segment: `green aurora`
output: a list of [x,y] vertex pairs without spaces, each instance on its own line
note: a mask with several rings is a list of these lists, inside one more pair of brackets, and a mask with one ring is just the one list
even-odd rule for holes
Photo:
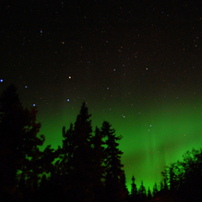
[[[137,108],[133,106],[129,108],[128,106],[110,108],[107,112],[102,105],[98,110],[98,106],[93,106],[93,103],[88,102],[89,112],[93,115],[91,116],[93,128],[96,126],[100,127],[102,122],[106,120],[110,122],[118,135],[124,136],[120,142],[120,147],[123,152],[122,160],[126,174],[127,181],[127,185],[130,191],[131,177],[134,174],[138,187],[142,179],[146,187],[152,188],[155,182],[159,183],[161,179],[161,173],[164,168],[164,166],[181,159],[183,154],[188,150],[201,147],[202,139],[202,125],[201,123],[202,109],[200,100],[194,100],[184,101],[180,99],[174,102],[168,102],[163,104],[150,106],[140,106]],[[59,109],[55,108],[53,117],[51,111],[46,111],[39,112],[38,118],[42,124],[41,133],[45,134],[46,140],[45,145],[50,144],[55,148],[59,145],[61,145],[62,137],[62,126],[69,127],[69,124],[74,122],[79,111],[79,106],[76,108],[72,107],[70,102],[69,104]],[[125,114],[122,113],[124,109]]]
[[117,135],[123,136],[120,142],[120,149],[124,152],[122,159],[127,180],[127,185],[130,191],[131,178],[134,174],[138,187],[143,179],[144,186],[152,188],[155,182],[159,184],[164,166],[181,159],[185,152],[192,149],[201,147],[202,141],[202,83],[202,56],[201,30],[202,14],[200,7],[202,1],[88,1],[84,2],[70,1],[31,1],[1,1],[1,16],[0,20],[2,24],[1,36],[0,57],[0,92],[11,84],[15,84],[19,91],[19,96],[24,106],[29,108],[35,104],[38,110],[37,119],[42,125],[40,133],[45,135],[46,139],[43,148],[49,145],[56,149],[62,142],[62,126],[69,128],[70,123],[74,123],[82,102],[86,102],[91,114],[93,130],[96,126],[100,127],[104,120],[108,121],[116,131]]

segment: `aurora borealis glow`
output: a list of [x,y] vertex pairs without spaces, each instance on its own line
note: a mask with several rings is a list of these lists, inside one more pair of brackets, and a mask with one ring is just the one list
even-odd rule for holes
[[[104,120],[110,120],[112,126],[116,129],[116,133],[123,136],[123,138],[120,142],[120,148],[124,153],[122,158],[127,176],[127,184],[130,188],[130,179],[133,174],[136,176],[137,184],[139,185],[142,179],[146,186],[153,187],[154,182],[159,182],[161,178],[161,173],[164,168],[164,166],[181,159],[182,155],[188,150],[194,148],[198,148],[202,146],[202,136],[200,135],[202,131],[201,119],[202,111],[200,99],[177,104],[167,104],[158,108],[138,108],[142,115],[136,114],[125,108],[126,115],[125,119],[121,116],[119,111],[108,113],[103,112],[102,109],[96,110],[89,109],[92,114],[93,125],[100,126]],[[41,117],[41,120],[44,119],[41,133],[50,134],[47,137],[47,144],[51,144],[56,147],[57,145],[61,144],[62,135],[60,126],[64,125],[68,127],[70,122],[74,122],[77,114],[76,111],[80,111],[78,106],[77,109],[73,110],[71,108],[67,108],[63,113],[58,113],[61,115],[57,121],[53,118],[47,118],[47,116]],[[124,109],[118,109],[121,111]],[[114,117],[118,117],[115,120]]]
[[167,2],[157,1],[111,1],[107,3],[99,0],[79,3],[60,1],[45,1],[41,4],[31,0],[28,5],[27,1],[1,3],[1,38],[2,42],[0,60],[0,91],[13,82],[17,86],[23,105],[29,107],[36,105],[39,111],[38,119],[42,124],[41,132],[46,136],[45,145],[51,144],[55,148],[62,143],[62,126],[68,127],[70,123],[75,121],[82,102],[86,101],[92,117],[93,126],[99,126],[105,120],[110,122],[118,135],[124,136],[120,142],[120,148],[124,153],[122,159],[125,169],[128,187],[130,185],[132,175],[134,175],[139,186],[141,179],[144,184],[152,188],[154,183],[159,182],[164,166],[180,159],[184,152],[194,147],[199,148],[202,142],[202,107],[201,103],[202,99],[201,21],[200,2],[180,1],[171,1]]

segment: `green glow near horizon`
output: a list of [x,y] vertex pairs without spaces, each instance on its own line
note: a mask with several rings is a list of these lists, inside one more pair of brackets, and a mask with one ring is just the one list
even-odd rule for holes
[[[138,187],[142,179],[146,187],[153,188],[154,182],[159,183],[161,179],[161,173],[166,165],[181,159],[183,154],[188,150],[201,147],[202,139],[202,126],[201,121],[202,111],[202,107],[199,100],[180,103],[163,104],[158,106],[142,108],[132,110],[124,107],[115,108],[110,111],[100,110],[96,110],[96,106],[91,108],[90,102],[88,105],[89,111],[92,115],[92,119],[93,127],[97,126],[101,128],[101,123],[105,120],[110,122],[118,135],[122,135],[123,138],[120,142],[120,149],[124,152],[122,159],[127,179],[127,185],[130,191],[131,178],[134,174]],[[41,133],[44,133],[47,138],[46,145],[51,144],[54,148],[61,144],[62,136],[62,126],[69,127],[69,124],[75,122],[80,106],[77,109],[73,110],[63,108],[60,112],[56,113],[54,117],[50,118],[49,114],[42,113],[39,118],[42,123],[42,128]],[[124,108],[125,118],[121,117]],[[142,114],[137,114],[139,110]]]

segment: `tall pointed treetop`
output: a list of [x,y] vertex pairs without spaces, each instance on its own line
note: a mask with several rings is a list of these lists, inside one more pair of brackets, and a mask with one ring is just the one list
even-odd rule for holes
[[81,107],[80,112],[77,117],[75,124],[75,128],[74,128],[76,132],[76,133],[80,134],[89,135],[92,131],[91,120],[89,120],[91,116],[91,114],[89,114],[88,109],[85,102],[83,102]]

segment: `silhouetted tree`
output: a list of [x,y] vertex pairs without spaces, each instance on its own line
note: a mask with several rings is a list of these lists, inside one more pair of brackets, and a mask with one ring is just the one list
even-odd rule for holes
[[92,130],[91,119],[90,121],[91,114],[88,113],[88,109],[86,105],[86,103],[83,103],[79,114],[74,125],[74,133],[75,137],[76,147],[73,160],[73,171],[72,175],[74,178],[74,189],[76,190],[76,194],[75,197],[76,201],[92,201],[94,197],[93,188],[93,174],[96,170],[93,170],[93,151],[91,145]]
[[104,141],[104,137],[99,128],[97,126],[94,133],[94,134],[92,137],[91,144],[92,142],[93,153],[92,158],[93,162],[94,172],[92,173],[94,177],[93,176],[93,181],[94,187],[93,185],[94,192],[95,198],[94,196],[94,201],[101,202],[106,200],[104,192],[104,171],[105,173],[104,165],[104,161],[105,157],[104,153],[105,145]]
[[153,187],[153,195],[154,197],[158,197],[158,191],[159,193],[158,187],[156,182]]
[[[59,185],[57,182],[57,187],[53,182],[53,181],[50,175],[54,173],[55,169],[54,161],[58,158],[59,154],[58,150],[53,150],[49,144],[44,150],[42,153],[40,160],[41,170],[40,176],[41,176],[39,184],[38,192],[37,196],[38,201],[42,200],[40,201],[46,200],[48,201],[52,199],[53,200],[56,195],[56,189],[57,189]],[[58,199],[58,196],[57,197]]]
[[132,180],[131,187],[131,193],[130,197],[132,200],[133,201],[137,201],[138,200],[138,196],[137,193],[138,195],[137,191],[137,187],[135,183],[135,178],[133,175],[131,179]]
[[17,93],[17,89],[12,85],[7,88],[2,94],[0,98],[0,134],[1,138],[0,145],[0,160],[1,164],[0,169],[0,186],[1,196],[6,195],[11,195],[15,194],[16,188],[16,180],[17,170],[20,166],[18,161],[22,161],[22,152],[18,148],[21,143],[23,130],[26,120],[24,120],[25,112],[21,104]]
[[26,186],[26,190],[32,192],[37,186],[38,174],[39,172],[37,163],[40,152],[38,146],[43,144],[44,140],[44,136],[37,137],[40,127],[40,123],[36,123],[36,108],[32,108],[31,110],[24,109],[20,101],[18,96],[16,87],[13,85],[11,85],[3,92],[0,98],[0,135],[1,139],[0,144],[0,160],[1,164],[0,169],[0,183],[1,197],[11,197],[9,200],[13,197],[20,197],[19,190],[23,191]]
[[55,150],[49,145],[42,152],[39,148],[43,143],[45,139],[44,135],[39,136],[37,135],[41,127],[40,123],[36,123],[36,117],[37,111],[35,106],[30,109],[24,109],[19,99],[16,88],[12,85],[6,89],[0,98],[0,162],[3,164],[0,167],[0,201],[11,201],[15,200],[26,201],[50,200],[59,201],[69,200],[73,202],[99,202],[103,201],[118,202],[126,201],[128,194],[125,175],[121,161],[121,155],[124,153],[118,148],[121,137],[116,136],[115,131],[107,121],[103,122],[101,130],[97,126],[93,135],[90,117],[86,103],[83,103],[79,113],[74,124],[70,124],[68,131],[63,126],[63,139],[62,146]]
[[57,151],[58,151],[59,155],[57,160],[55,164],[55,169],[53,173],[52,171],[52,181],[54,181],[54,185],[58,187],[54,188],[60,192],[62,192],[57,194],[62,195],[65,193],[65,196],[62,197],[70,198],[74,197],[73,187],[74,177],[72,174],[74,169],[74,165],[73,163],[75,155],[75,151],[77,147],[76,140],[75,138],[77,138],[75,135],[74,128],[73,124],[70,124],[70,126],[67,132],[64,126],[62,131],[63,135],[62,148],[59,147]]
[[28,123],[24,132],[23,140],[20,145],[19,148],[21,148],[22,152],[23,152],[22,161],[21,167],[19,167],[17,176],[19,188],[23,190],[24,190],[24,195],[28,195],[26,196],[30,198],[30,197],[35,196],[35,192],[37,191],[40,178],[40,174],[42,174],[43,170],[41,158],[42,158],[43,152],[41,151],[40,150],[38,146],[42,146],[43,143],[45,139],[45,138],[42,134],[39,138],[37,135],[40,129],[40,123],[36,123],[36,115],[37,113],[36,108],[33,107],[29,113],[28,119]]
[[174,198],[177,194],[178,196],[179,190],[183,182],[184,174],[185,171],[183,166],[181,162],[179,161],[176,162],[171,164],[165,168],[164,172],[162,172],[164,178],[164,182],[168,185],[170,195],[174,196]]
[[139,201],[146,201],[147,196],[146,193],[146,189],[143,183],[143,181],[141,181],[141,184],[138,190],[138,195]]
[[74,133],[73,124],[70,124],[69,130],[65,131],[65,127],[63,127],[63,139],[64,137],[62,144],[62,149],[60,154],[62,154],[62,162],[61,166],[65,166],[60,168],[62,170],[63,176],[63,177],[68,175],[71,171],[73,167],[72,162],[74,156],[75,150],[77,146],[75,142],[75,137]]
[[147,195],[147,199],[150,200],[152,199],[152,194],[150,188],[148,188]]
[[167,166],[163,173],[164,181],[166,184],[166,190],[168,185],[169,190],[168,192],[171,197],[176,200],[189,201],[200,201],[202,197],[202,188],[201,190],[202,182],[202,150],[197,150],[193,149],[190,153],[190,151],[186,152],[184,156],[182,161],[178,161]]
[[121,162],[121,155],[124,153],[118,148],[119,144],[118,142],[121,138],[120,136],[116,136],[115,131],[108,122],[104,121],[102,125],[101,132],[106,139],[105,158],[105,181],[106,191],[108,199],[107,200],[112,202],[116,200],[116,202],[125,200],[127,197],[127,191],[125,183],[125,176],[123,168],[123,164]]
[[184,169],[183,175],[181,175],[179,176],[180,184],[179,189],[179,193],[181,197],[184,201],[200,201],[202,197],[202,151],[201,149],[198,150],[194,149],[191,151],[186,152],[184,156],[183,157],[183,161],[181,162],[181,166],[183,166],[183,171]]
[[88,109],[85,102],[81,107],[80,112],[78,115],[74,124],[75,125],[71,124],[69,130],[65,131],[65,128],[63,128],[63,145],[62,145],[60,158],[56,164],[57,170],[56,168],[55,178],[56,182],[59,178],[59,183],[60,183],[66,198],[72,201],[93,201],[95,196],[94,191],[94,182],[95,180],[93,174],[95,173],[94,166],[94,162],[92,142],[92,129],[90,117],[92,116],[88,113]]
[[156,197],[161,196],[159,197],[169,195],[169,192],[167,183],[166,179],[163,179],[160,183],[160,190],[157,190],[157,189],[157,185],[155,185],[156,188],[153,189],[157,191],[153,191],[155,192],[155,195]]

